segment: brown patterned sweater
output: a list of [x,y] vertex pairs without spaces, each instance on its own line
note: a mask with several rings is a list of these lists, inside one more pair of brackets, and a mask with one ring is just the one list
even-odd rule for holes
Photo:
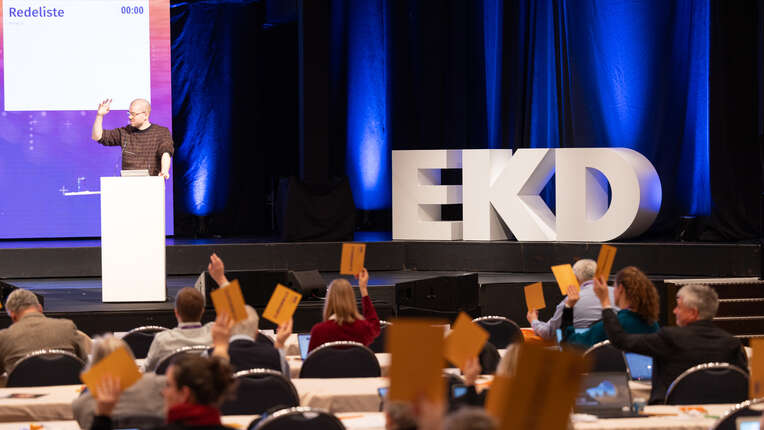
[[124,127],[108,130],[103,130],[102,138],[97,142],[106,146],[122,146],[122,170],[133,170],[148,169],[150,175],[155,176],[161,171],[161,158],[164,153],[169,153],[172,157],[174,153],[173,141],[169,129],[152,123],[146,130],[139,130],[129,125]]

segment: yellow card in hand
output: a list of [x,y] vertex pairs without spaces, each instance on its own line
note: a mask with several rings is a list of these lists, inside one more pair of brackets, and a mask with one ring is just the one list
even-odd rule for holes
[[85,383],[92,394],[97,398],[97,387],[106,375],[111,375],[119,379],[121,389],[124,390],[131,386],[140,379],[141,375],[139,370],[134,360],[124,347],[120,347],[93,366],[88,370],[80,375],[81,380]]
[[579,283],[572,268],[571,264],[560,265],[552,266],[551,269],[557,282],[561,292],[564,296],[568,294],[567,290],[569,286],[579,287]]
[[445,358],[458,367],[463,369],[465,364],[468,359],[478,356],[489,336],[488,332],[477,324],[476,325],[466,313],[462,312],[458,316],[451,331],[444,341],[444,352]]
[[533,310],[537,310],[545,308],[545,303],[542,284],[541,282],[536,282],[536,283],[528,285],[524,287],[526,303],[528,311]]
[[441,374],[444,365],[443,352],[443,344],[444,340],[442,327],[435,325],[439,323],[431,320],[413,319],[409,320],[403,319],[394,321],[392,325],[387,328],[386,341],[386,351],[391,352],[391,362],[389,371],[390,387],[388,396],[391,401],[406,401],[413,402],[423,395],[432,402],[442,402],[445,394],[444,380]]
[[210,294],[212,300],[217,314],[227,313],[232,318],[235,323],[246,319],[247,317],[244,300],[238,280],[234,280],[226,286],[215,290]]
[[616,252],[616,248],[612,246],[603,244],[600,250],[597,262],[597,269],[595,273],[595,277],[603,277],[607,280],[610,274],[614,260]]
[[362,243],[343,243],[342,249],[340,274],[345,275],[358,275],[364,266],[366,244]]
[[263,317],[279,325],[288,321],[294,313],[301,299],[302,295],[278,283],[263,313]]
[[749,386],[749,399],[764,397],[764,339],[750,339],[750,345],[753,351],[751,361],[751,370]]

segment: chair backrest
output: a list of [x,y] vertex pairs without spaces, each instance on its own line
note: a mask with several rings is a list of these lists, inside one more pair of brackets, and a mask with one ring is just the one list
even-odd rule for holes
[[303,363],[299,378],[339,378],[362,377],[378,377],[382,375],[379,363],[374,353],[368,347],[356,342],[341,341],[326,343],[311,351]]
[[749,379],[747,373],[738,367],[727,363],[705,363],[690,368],[677,377],[668,388],[664,404],[678,405],[690,404],[738,403],[744,401],[748,398],[748,389]]
[[84,361],[71,352],[57,349],[45,349],[31,352],[27,354],[19,360],[13,370],[9,373],[6,386],[10,387],[48,386],[53,385],[69,385],[81,383],[79,376],[85,365]]
[[292,407],[294,408],[281,409],[262,419],[254,428],[258,430],[290,430],[294,429],[309,430],[344,430],[345,428],[341,421],[335,416],[324,410],[316,408],[306,407]]
[[380,319],[380,333],[368,347],[375,353],[385,353],[386,333],[387,329],[391,324],[391,323]]
[[498,349],[504,349],[510,344],[518,342],[522,343],[524,340],[520,327],[513,321],[505,317],[499,316],[485,316],[472,320],[489,332],[489,341]]
[[167,330],[167,328],[159,326],[141,326],[131,330],[122,338],[128,345],[133,353],[134,357],[138,359],[147,357],[148,351],[156,333]]
[[594,345],[584,352],[584,356],[590,358],[592,362],[591,372],[624,372],[628,373],[628,368],[623,351],[620,350],[612,345],[609,340],[605,340]]
[[278,407],[285,408],[299,406],[300,402],[298,394],[293,384],[279,372],[271,369],[250,369],[237,372],[233,375],[238,381],[235,398],[224,403],[221,408],[223,415],[261,415],[273,408]]
[[756,398],[758,399],[748,400],[737,405],[720,417],[711,429],[712,430],[736,430],[736,419],[742,417],[754,416],[759,417],[762,415],[762,409],[764,406],[764,398]]
[[209,349],[209,346],[203,345],[196,345],[192,346],[187,346],[179,348],[175,350],[169,355],[160,361],[155,371],[156,374],[165,374],[168,368],[172,361],[181,356],[187,354],[193,354],[200,355]]

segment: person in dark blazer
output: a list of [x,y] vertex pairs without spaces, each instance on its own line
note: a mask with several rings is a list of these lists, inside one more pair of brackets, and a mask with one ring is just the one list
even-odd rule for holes
[[5,304],[5,308],[13,323],[9,328],[0,330],[0,374],[4,371],[11,372],[19,360],[29,353],[42,349],[59,349],[73,353],[84,361],[87,361],[87,344],[90,340],[78,331],[74,323],[67,319],[48,318],[43,313],[43,309],[33,292],[22,289],[16,289],[8,297]]
[[669,386],[682,372],[696,365],[709,362],[726,362],[739,367],[747,372],[747,357],[740,341],[725,331],[715,326],[711,321],[717,312],[719,300],[717,294],[710,286],[694,284],[684,286],[677,292],[677,304],[673,311],[678,326],[664,327],[652,334],[629,334],[621,326],[609,300],[605,279],[597,278],[595,282],[595,291],[602,305],[603,322],[610,342],[619,349],[653,357],[652,387],[649,404],[663,403]]
[[271,369],[281,372],[286,378],[290,379],[290,370],[284,354],[284,345],[287,339],[292,332],[292,320],[279,326],[273,347],[269,343],[257,341],[259,320],[258,314],[249,304],[246,307],[248,318],[233,326],[229,347],[230,365],[237,371],[259,368]]

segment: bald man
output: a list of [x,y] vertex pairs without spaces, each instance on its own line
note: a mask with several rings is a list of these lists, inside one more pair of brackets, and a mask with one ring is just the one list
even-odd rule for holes
[[151,104],[146,99],[136,99],[131,102],[128,113],[129,125],[120,128],[109,130],[103,130],[103,117],[110,112],[111,99],[107,99],[99,104],[96,117],[92,129],[92,139],[105,146],[122,146],[122,170],[148,170],[151,176],[161,176],[168,180],[172,156],[174,151],[172,138],[169,129],[149,122]]

